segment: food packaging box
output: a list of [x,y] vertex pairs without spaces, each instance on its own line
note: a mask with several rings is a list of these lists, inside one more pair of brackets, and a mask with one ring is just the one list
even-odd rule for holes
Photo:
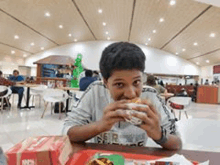
[[72,155],[72,146],[67,136],[42,136],[38,137],[30,137],[24,140],[17,144],[6,152],[8,159],[8,165],[65,165],[66,163]]

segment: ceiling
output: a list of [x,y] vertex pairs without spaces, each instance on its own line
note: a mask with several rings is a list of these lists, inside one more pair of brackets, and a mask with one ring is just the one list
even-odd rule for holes
[[[207,0],[113,0],[18,0],[0,0],[0,55],[20,56],[24,58],[41,51],[69,43],[85,41],[106,40],[128,41],[143,44],[175,54],[200,66],[215,64],[220,63],[220,8],[205,3],[197,2],[200,1],[207,2]],[[216,5],[217,0],[212,0]],[[173,5],[171,5],[172,2],[177,2]],[[211,38],[209,35],[213,33]],[[19,36],[16,39],[15,35]]]

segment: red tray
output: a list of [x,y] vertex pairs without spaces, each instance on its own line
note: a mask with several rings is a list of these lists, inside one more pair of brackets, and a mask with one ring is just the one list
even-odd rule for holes
[[154,160],[162,158],[163,157],[154,156],[150,155],[134,154],[127,153],[121,152],[108,151],[98,150],[84,150],[74,154],[72,158],[71,158],[67,164],[68,165],[85,165],[85,163],[87,163],[92,157],[93,156],[97,153],[99,152],[104,153],[110,153],[123,155],[126,158],[140,160]]

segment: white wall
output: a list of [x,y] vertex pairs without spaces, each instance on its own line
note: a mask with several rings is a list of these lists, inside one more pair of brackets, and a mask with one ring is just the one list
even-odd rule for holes
[[205,80],[206,79],[210,80],[209,81],[210,84],[214,79],[215,76],[219,77],[220,80],[220,75],[218,74],[213,75],[213,66],[218,65],[220,65],[220,64],[214,64],[216,65],[212,65],[201,67],[201,70],[200,79],[203,78],[203,83]]
[[[76,59],[77,53],[82,53],[83,57],[83,62],[84,66],[90,69],[97,70],[99,70],[99,62],[101,55],[102,52],[104,48],[113,42],[114,41],[89,41],[87,42],[82,42],[69,44],[60,46],[34,55],[26,59],[26,62],[25,62],[27,66],[34,66],[33,63],[34,62],[38,60],[46,57],[50,55],[68,55]],[[192,63],[181,58],[177,56],[164,51],[138,44],[142,49],[146,55],[147,60],[146,61],[146,67],[145,71],[148,73],[176,74],[181,75],[179,74],[186,75],[199,75],[200,73],[200,67],[197,66]]]

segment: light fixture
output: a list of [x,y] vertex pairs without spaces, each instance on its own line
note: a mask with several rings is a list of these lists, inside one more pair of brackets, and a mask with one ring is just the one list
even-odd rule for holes
[[110,37],[107,37],[107,40],[110,40]]
[[214,38],[212,37],[215,37],[215,33],[211,33],[210,36],[210,37]]
[[209,63],[211,61],[207,60],[206,59],[206,63]]
[[103,22],[103,26],[106,26],[106,24],[107,23]]
[[174,0],[170,0],[170,5],[172,6],[176,4],[176,1]]
[[19,37],[20,36],[16,35],[15,34],[14,39],[19,39]]
[[62,29],[63,27],[63,25],[59,25],[59,28]]
[[27,57],[27,55],[25,54],[23,54],[23,57]]
[[148,45],[148,43],[145,43],[145,45]]
[[44,50],[44,47],[41,47],[41,50]]
[[196,62],[197,65],[199,65],[199,62]]
[[67,35],[70,37],[73,35],[71,34]]
[[45,17],[50,17],[50,13],[48,12],[46,12],[45,15]]
[[159,21],[160,22],[164,22],[164,18],[160,18]]
[[15,54],[15,51],[13,50],[12,49],[11,54]]
[[156,33],[156,30],[153,30],[153,33]]
[[106,30],[106,34],[109,34],[108,30],[107,32]]
[[151,38],[148,38],[148,41],[151,41]]
[[29,45],[34,46],[35,44],[33,42]]
[[180,53],[177,52],[174,54],[178,55]]
[[77,39],[74,39],[74,42],[77,42]]
[[102,13],[102,9],[99,9],[98,12],[101,13]]
[[197,46],[199,44],[196,42],[192,45]]
[[183,52],[187,50],[183,48],[182,50]]

